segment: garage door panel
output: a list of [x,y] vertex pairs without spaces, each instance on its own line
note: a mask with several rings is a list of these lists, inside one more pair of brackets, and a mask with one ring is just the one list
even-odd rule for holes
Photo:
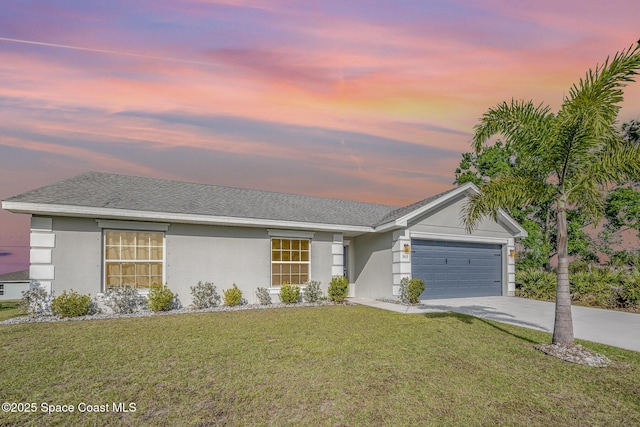
[[425,281],[426,289],[420,298],[430,299],[476,296],[493,296],[502,294],[502,245],[490,244],[453,242],[413,239],[412,244],[412,275]]

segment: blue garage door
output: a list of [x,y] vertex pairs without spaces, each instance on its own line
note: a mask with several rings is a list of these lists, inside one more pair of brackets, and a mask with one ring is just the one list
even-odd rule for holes
[[426,288],[420,299],[431,299],[502,295],[502,250],[501,245],[493,244],[467,243],[412,239],[412,275],[425,281]]

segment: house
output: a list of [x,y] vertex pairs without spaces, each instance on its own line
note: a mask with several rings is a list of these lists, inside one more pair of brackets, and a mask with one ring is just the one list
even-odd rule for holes
[[30,277],[57,294],[71,288],[81,293],[96,295],[108,287],[123,284],[146,290],[153,283],[166,283],[185,305],[191,304],[190,287],[201,281],[215,282],[219,291],[237,284],[249,302],[254,302],[256,289],[263,286],[276,296],[283,282],[303,284],[309,280],[321,281],[325,291],[332,276],[344,275],[350,282],[349,296],[376,298],[397,296],[402,277],[418,277],[427,281],[423,299],[514,294],[514,241],[527,233],[506,213],[500,212],[496,221],[486,218],[472,234],[467,233],[461,221],[461,211],[468,196],[479,191],[469,183],[405,207],[255,190],[104,173],[90,172],[3,200],[2,207],[10,212],[31,214]]
[[30,282],[29,277],[29,270],[24,270],[22,271],[8,273],[0,275],[0,301],[13,300],[18,300],[22,298],[22,292],[29,290],[29,286]]

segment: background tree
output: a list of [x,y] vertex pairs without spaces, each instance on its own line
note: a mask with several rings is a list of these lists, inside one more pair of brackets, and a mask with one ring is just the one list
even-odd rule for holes
[[621,129],[623,134],[624,139],[630,144],[634,144],[636,145],[640,144],[640,121],[636,120],[631,120],[623,124]]
[[[519,267],[529,267],[550,269],[551,260],[557,253],[556,241],[555,236],[556,232],[555,215],[553,197],[542,200],[534,200],[530,205],[513,207],[506,210],[519,222],[527,232],[528,236],[519,242],[521,246],[519,250],[517,263]],[[455,184],[460,185],[471,182],[478,186],[501,175],[510,174],[522,174],[519,170],[518,154],[511,144],[498,140],[494,145],[483,146],[479,152],[463,153],[459,166],[455,171]],[[570,219],[568,231],[568,247],[569,255],[588,261],[598,261],[594,239],[583,229],[589,225],[578,209],[567,210],[567,215]]]
[[625,85],[633,80],[640,66],[640,45],[622,51],[587,73],[585,77],[572,87],[557,114],[551,113],[550,107],[522,101],[505,102],[487,111],[476,126],[473,143],[476,153],[480,152],[487,140],[500,133],[518,154],[519,167],[511,174],[503,174],[483,184],[481,193],[471,197],[465,208],[465,221],[469,230],[473,230],[482,218],[489,215],[496,219],[499,209],[528,205],[537,200],[552,199],[556,212],[558,264],[555,317],[553,343],[568,346],[574,343],[568,273],[568,241],[567,208],[578,208],[587,220],[596,223],[602,217],[605,203],[604,196],[607,185],[640,178],[640,148],[623,143],[615,126]]

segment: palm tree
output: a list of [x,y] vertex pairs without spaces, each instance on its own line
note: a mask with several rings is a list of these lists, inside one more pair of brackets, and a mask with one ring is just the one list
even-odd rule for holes
[[585,78],[574,84],[558,112],[554,115],[547,106],[521,101],[504,102],[487,111],[476,126],[472,143],[476,152],[480,151],[488,139],[500,133],[515,149],[519,168],[486,182],[481,189],[481,193],[470,198],[464,210],[464,221],[470,233],[485,216],[496,218],[499,210],[529,205],[537,200],[552,198],[557,215],[557,243],[558,251],[557,288],[553,344],[569,346],[574,342],[568,272],[567,228],[567,207],[580,209],[587,219],[596,224],[603,215],[605,191],[608,185],[640,178],[640,147],[624,143],[615,126],[625,85],[634,80],[640,65],[640,44],[617,53],[614,57],[586,73]]

